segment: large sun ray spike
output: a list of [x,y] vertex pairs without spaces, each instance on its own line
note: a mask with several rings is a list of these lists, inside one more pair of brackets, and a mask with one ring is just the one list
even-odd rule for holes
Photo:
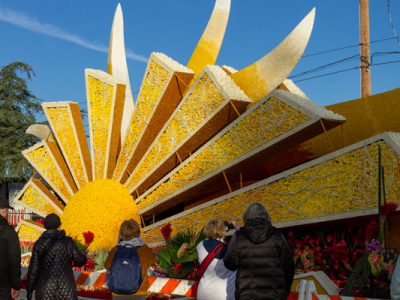
[[231,0],[217,0],[212,14],[208,24],[199,42],[192,55],[187,67],[194,71],[196,79],[206,65],[214,65],[217,59],[222,43],[225,33],[229,17],[231,2]]
[[87,97],[91,147],[91,153],[93,180],[104,178],[110,179],[112,177],[117,159],[120,137],[121,124],[123,113],[126,86],[120,81],[107,73],[98,70],[86,69],[85,72]]
[[314,23],[315,15],[315,7],[290,34],[284,41],[268,54],[255,63],[237,72],[230,75],[234,82],[255,102],[260,100],[265,97],[268,93],[275,89],[283,82],[296,66],[302,55],[308,43]]
[[153,143],[130,176],[125,185],[131,193],[139,194],[144,192],[183,160],[210,138],[237,118],[239,114],[244,112],[251,101],[242,90],[238,88],[224,71],[220,67],[214,66],[207,66],[196,80]]
[[46,187],[40,180],[30,180],[15,198],[14,203],[18,204],[44,218],[49,214],[54,213],[60,216],[62,215],[64,210],[64,206],[57,199]]
[[45,140],[21,152],[24,156],[34,168],[66,204],[72,197],[77,191],[77,189],[72,176],[55,141],[47,141]]
[[140,215],[153,215],[189,199],[225,180],[225,176],[238,176],[241,172],[249,169],[309,139],[341,124],[345,121],[343,117],[315,104],[310,101],[286,91],[273,91],[262,100],[255,104],[240,117],[214,137],[182,164],[168,174],[137,200]]
[[18,225],[15,229],[18,233],[19,241],[24,242],[26,241],[29,242],[35,241],[39,239],[39,238],[45,230],[44,226],[41,224],[31,220],[21,220],[18,224]]
[[130,117],[134,110],[134,102],[130,83],[126,57],[124,37],[124,27],[122,10],[120,4],[118,4],[114,17],[110,38],[108,60],[108,73],[119,80],[126,85],[125,98],[121,128],[121,140],[123,141],[130,123]]
[[167,121],[184,95],[194,75],[192,71],[161,53],[152,53],[149,61],[136,103],[136,108],[130,119],[130,124],[117,163],[113,177],[113,179],[124,184],[128,177],[147,150]]
[[87,142],[82,118],[78,104],[71,102],[49,102],[41,104],[64,157],[74,179],[77,187],[79,189],[92,180],[92,168],[89,149]]
[[143,228],[143,240],[147,243],[160,243],[165,241],[160,232],[161,227],[170,222],[174,233],[191,228],[198,231],[210,221],[217,218],[228,221],[241,221],[244,212],[249,205],[256,202],[261,203],[267,208],[271,216],[273,224],[278,228],[285,228],[303,225],[307,225],[336,220],[372,215],[376,215],[378,211],[378,144],[382,151],[382,163],[384,170],[386,183],[385,187],[386,198],[388,202],[400,203],[400,133],[384,133],[350,146],[317,159],[221,197],[149,226]]

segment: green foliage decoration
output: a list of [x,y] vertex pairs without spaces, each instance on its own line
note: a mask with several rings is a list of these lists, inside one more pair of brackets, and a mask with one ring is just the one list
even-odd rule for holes
[[[197,245],[205,239],[204,227],[200,232],[196,234],[195,232],[190,229],[180,232],[175,236],[169,240],[167,242],[166,248],[160,251],[158,255],[159,255],[160,261],[158,267],[164,268],[168,269],[168,278],[182,279],[186,277],[189,272],[193,270],[195,266],[195,262],[198,258],[197,249]],[[190,250],[188,246],[183,254],[178,256],[178,251],[184,244],[191,245]],[[178,273],[175,272],[174,265],[176,264],[182,264],[182,270]]]

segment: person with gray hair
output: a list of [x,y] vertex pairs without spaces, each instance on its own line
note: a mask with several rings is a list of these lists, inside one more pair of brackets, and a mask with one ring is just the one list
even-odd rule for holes
[[244,228],[237,222],[233,222],[236,231],[229,243],[228,249],[224,258],[225,267],[229,270],[233,271],[237,271],[235,285],[235,300],[259,299],[270,300],[286,300],[289,295],[294,276],[294,261],[289,247],[283,235],[272,225],[270,216],[264,205],[260,203],[252,203],[243,214]]

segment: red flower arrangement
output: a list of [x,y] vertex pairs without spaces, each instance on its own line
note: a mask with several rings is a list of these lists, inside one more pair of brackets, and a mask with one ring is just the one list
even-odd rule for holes
[[166,241],[170,240],[172,231],[173,231],[171,227],[173,226],[169,223],[167,224],[161,228],[161,232],[165,240]]
[[85,247],[87,248],[91,242],[92,242],[94,238],[94,234],[92,232],[88,231],[86,232],[83,233],[83,234],[85,241]]
[[35,242],[25,241],[20,241],[20,246],[23,247],[28,248],[28,247],[32,249]]
[[392,212],[396,212],[399,206],[400,205],[396,203],[392,203],[386,202],[388,203],[384,203],[381,207],[381,220],[384,221]]
[[[314,237],[307,235],[303,240],[295,239],[292,232],[289,233],[289,238],[288,242],[292,252],[295,261],[296,273],[301,273],[315,271],[322,271],[328,275],[339,286],[343,286],[347,280],[350,274],[349,267],[353,269],[359,260],[366,252],[364,237],[365,233],[363,229],[366,226],[359,224],[354,226],[351,224],[334,235],[330,234],[326,238],[320,237]],[[378,229],[371,224],[369,235],[374,234],[373,228]]]
[[153,294],[146,296],[146,300],[166,300],[173,299],[176,297],[169,297],[162,294],[154,293],[156,294]]
[[177,274],[180,274],[182,272],[183,268],[183,264],[180,264],[176,263],[173,268],[173,272]]
[[107,289],[108,290],[104,290],[86,291],[85,290],[79,291],[78,290],[77,295],[81,297],[92,298],[97,299],[101,299],[112,300],[112,295],[111,291]]
[[36,222],[43,225],[44,223],[44,219],[40,218],[42,219],[37,219]]
[[371,221],[369,225],[366,227],[365,234],[365,240],[366,244],[370,244],[369,243],[372,239],[373,235],[378,229],[378,224],[376,222],[372,221]]

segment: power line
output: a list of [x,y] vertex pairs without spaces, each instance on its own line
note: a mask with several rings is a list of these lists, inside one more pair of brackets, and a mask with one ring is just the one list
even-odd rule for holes
[[298,82],[305,81],[321,77],[323,77],[335,74],[344,72],[357,69],[361,67],[356,66],[358,67],[352,68],[351,68],[339,71],[334,72],[321,75],[308,78],[295,81],[293,82]]
[[391,52],[374,52],[371,56],[371,65],[373,62],[373,57],[376,56],[382,56],[394,54],[400,54],[400,51],[393,51]]
[[400,41],[398,37],[397,36],[392,20],[390,12],[390,0],[388,0],[388,5],[387,3],[388,9],[388,13],[390,22],[394,33],[395,37],[397,40],[397,41],[399,44],[400,46]]
[[319,71],[323,69],[329,68],[352,60],[358,59],[361,56],[358,54],[335,62],[327,64],[317,68],[307,71],[289,77],[289,79],[300,77]]
[[370,62],[359,54],[348,57],[335,62],[324,65],[320,67],[303,72],[289,77],[287,78],[292,79],[305,76],[312,73],[328,68],[333,67],[340,64],[359,59],[359,58],[364,61],[364,60],[368,67],[372,65],[374,56],[382,56],[394,54],[400,54],[400,51],[393,51],[389,52],[375,52],[371,55]]
[[[363,45],[362,43],[359,43],[354,45],[338,48],[334,49],[320,52],[312,54],[302,56],[302,58],[310,57],[313,56],[327,53],[341,50],[349,48],[356,47]],[[396,37],[389,38],[377,40],[371,42],[368,44],[378,43],[376,42],[381,42],[394,39],[398,39],[397,35]]]
[[[317,76],[307,78],[295,81],[294,82],[306,81],[309,80],[314,79],[331,75],[335,74],[349,71],[359,69],[362,67],[358,66],[356,67],[347,69],[334,72],[330,73],[324,74]],[[385,63],[372,64],[369,66],[376,66],[390,64],[395,63],[399,63],[400,61],[400,60],[396,60],[398,61],[384,62]]]
[[393,63],[397,63],[400,62],[400,60],[396,60],[398,61],[393,61],[389,62],[381,63],[370,65],[373,66],[384,65]]

